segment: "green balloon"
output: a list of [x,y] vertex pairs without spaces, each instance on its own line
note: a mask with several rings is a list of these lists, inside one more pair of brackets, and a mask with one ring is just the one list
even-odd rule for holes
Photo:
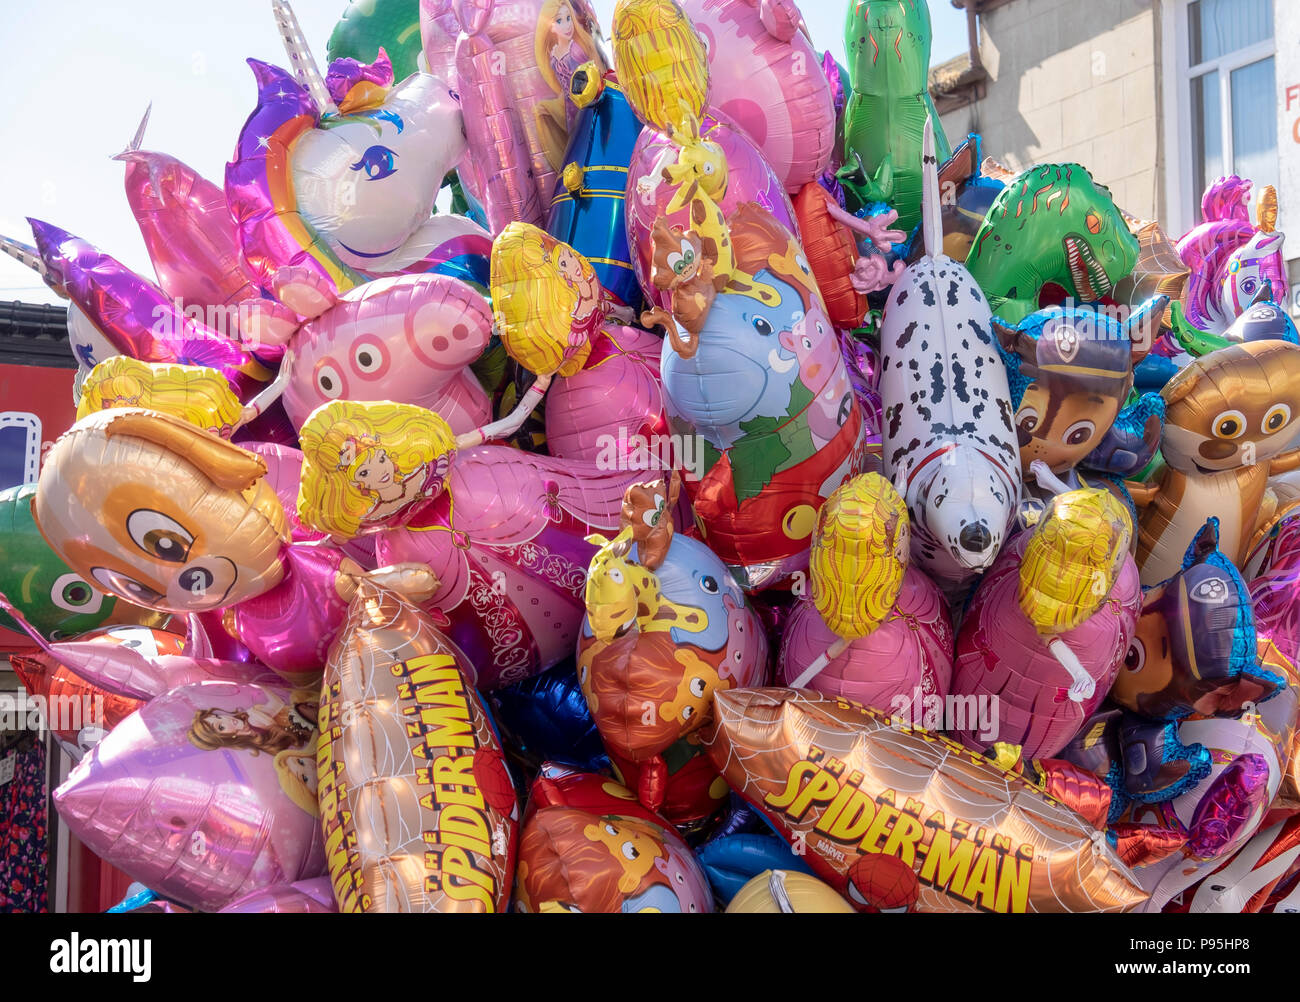
[[329,38],[326,51],[327,59],[353,58],[365,63],[374,62],[382,45],[392,63],[395,81],[399,82],[419,70],[417,61],[422,49],[419,0],[351,0]]
[[[0,491],[0,590],[25,617],[35,630],[51,641],[71,638],[103,624],[113,612],[116,599],[99,591],[73,571],[56,556],[39,531],[31,510],[37,485],[29,484]],[[0,613],[0,626],[21,633],[19,624],[7,615]]]
[[1045,284],[1059,285],[1076,304],[1093,303],[1111,294],[1116,284],[1131,273],[1139,256],[1139,245],[1105,186],[1096,183],[1089,172],[1079,164],[1046,164],[1033,167],[1013,179],[998,195],[973,240],[965,264],[983,291],[994,314],[1011,326],[1040,308],[1040,295]]
[[883,202],[898,211],[898,228],[909,232],[920,222],[923,181],[922,160],[923,135],[926,117],[933,119],[937,157],[941,164],[951,156],[951,149],[929,92],[928,81],[932,39],[930,15],[926,0],[850,0],[845,27],[845,43],[852,89],[845,113],[844,165],[839,175],[854,210],[873,202]]

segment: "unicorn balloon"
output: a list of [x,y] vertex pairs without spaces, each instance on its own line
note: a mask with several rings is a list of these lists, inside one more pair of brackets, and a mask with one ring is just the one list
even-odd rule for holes
[[226,174],[227,203],[239,229],[245,261],[265,286],[284,264],[307,267],[332,283],[341,294],[372,278],[432,271],[485,285],[490,238],[483,229],[462,216],[432,213],[443,178],[465,152],[465,129],[459,103],[440,79],[418,72],[394,87],[391,63],[382,51],[374,64],[364,65],[350,59],[337,60],[322,78],[285,3],[276,0],[276,12],[297,77],[276,66],[250,59],[258,87],[258,104],[246,122]]

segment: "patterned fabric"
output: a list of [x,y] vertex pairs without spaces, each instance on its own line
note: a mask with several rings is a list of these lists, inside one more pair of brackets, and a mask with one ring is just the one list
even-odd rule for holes
[[28,751],[9,750],[0,759],[16,757],[14,778],[0,788],[0,913],[34,913],[47,911],[47,866],[48,862],[46,761],[44,746],[37,744]]

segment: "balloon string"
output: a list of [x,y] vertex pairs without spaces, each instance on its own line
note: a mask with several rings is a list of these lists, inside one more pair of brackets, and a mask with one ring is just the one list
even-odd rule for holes
[[803,688],[825,668],[833,660],[839,657],[849,646],[850,640],[838,636],[837,639],[799,675],[788,684],[792,688]]

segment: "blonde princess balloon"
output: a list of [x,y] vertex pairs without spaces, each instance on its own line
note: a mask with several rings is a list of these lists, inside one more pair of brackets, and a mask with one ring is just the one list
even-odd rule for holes
[[640,119],[662,132],[675,128],[685,115],[702,118],[707,106],[709,76],[706,50],[689,17],[674,0],[620,0],[614,12],[613,26],[615,66],[631,107]]
[[439,415],[415,406],[339,401],[316,409],[299,432],[304,458],[298,505],[301,519],[345,539],[392,525],[419,512],[421,503],[437,497],[442,491],[457,440],[449,425]]
[[225,378],[217,371],[206,367],[142,362],[126,356],[114,356],[96,365],[85,379],[77,412],[78,419],[99,411],[128,407],[142,407],[174,415],[212,434],[228,439],[241,422],[243,406]]
[[604,57],[593,36],[598,29],[598,24],[589,9],[570,0],[545,0],[540,11],[534,45],[536,62],[540,74],[556,95],[555,100],[539,102],[537,110],[539,130],[546,159],[556,171],[561,170],[569,132],[576,118],[578,106],[568,97],[574,72],[585,63],[595,61],[597,75],[602,77],[606,70]]

